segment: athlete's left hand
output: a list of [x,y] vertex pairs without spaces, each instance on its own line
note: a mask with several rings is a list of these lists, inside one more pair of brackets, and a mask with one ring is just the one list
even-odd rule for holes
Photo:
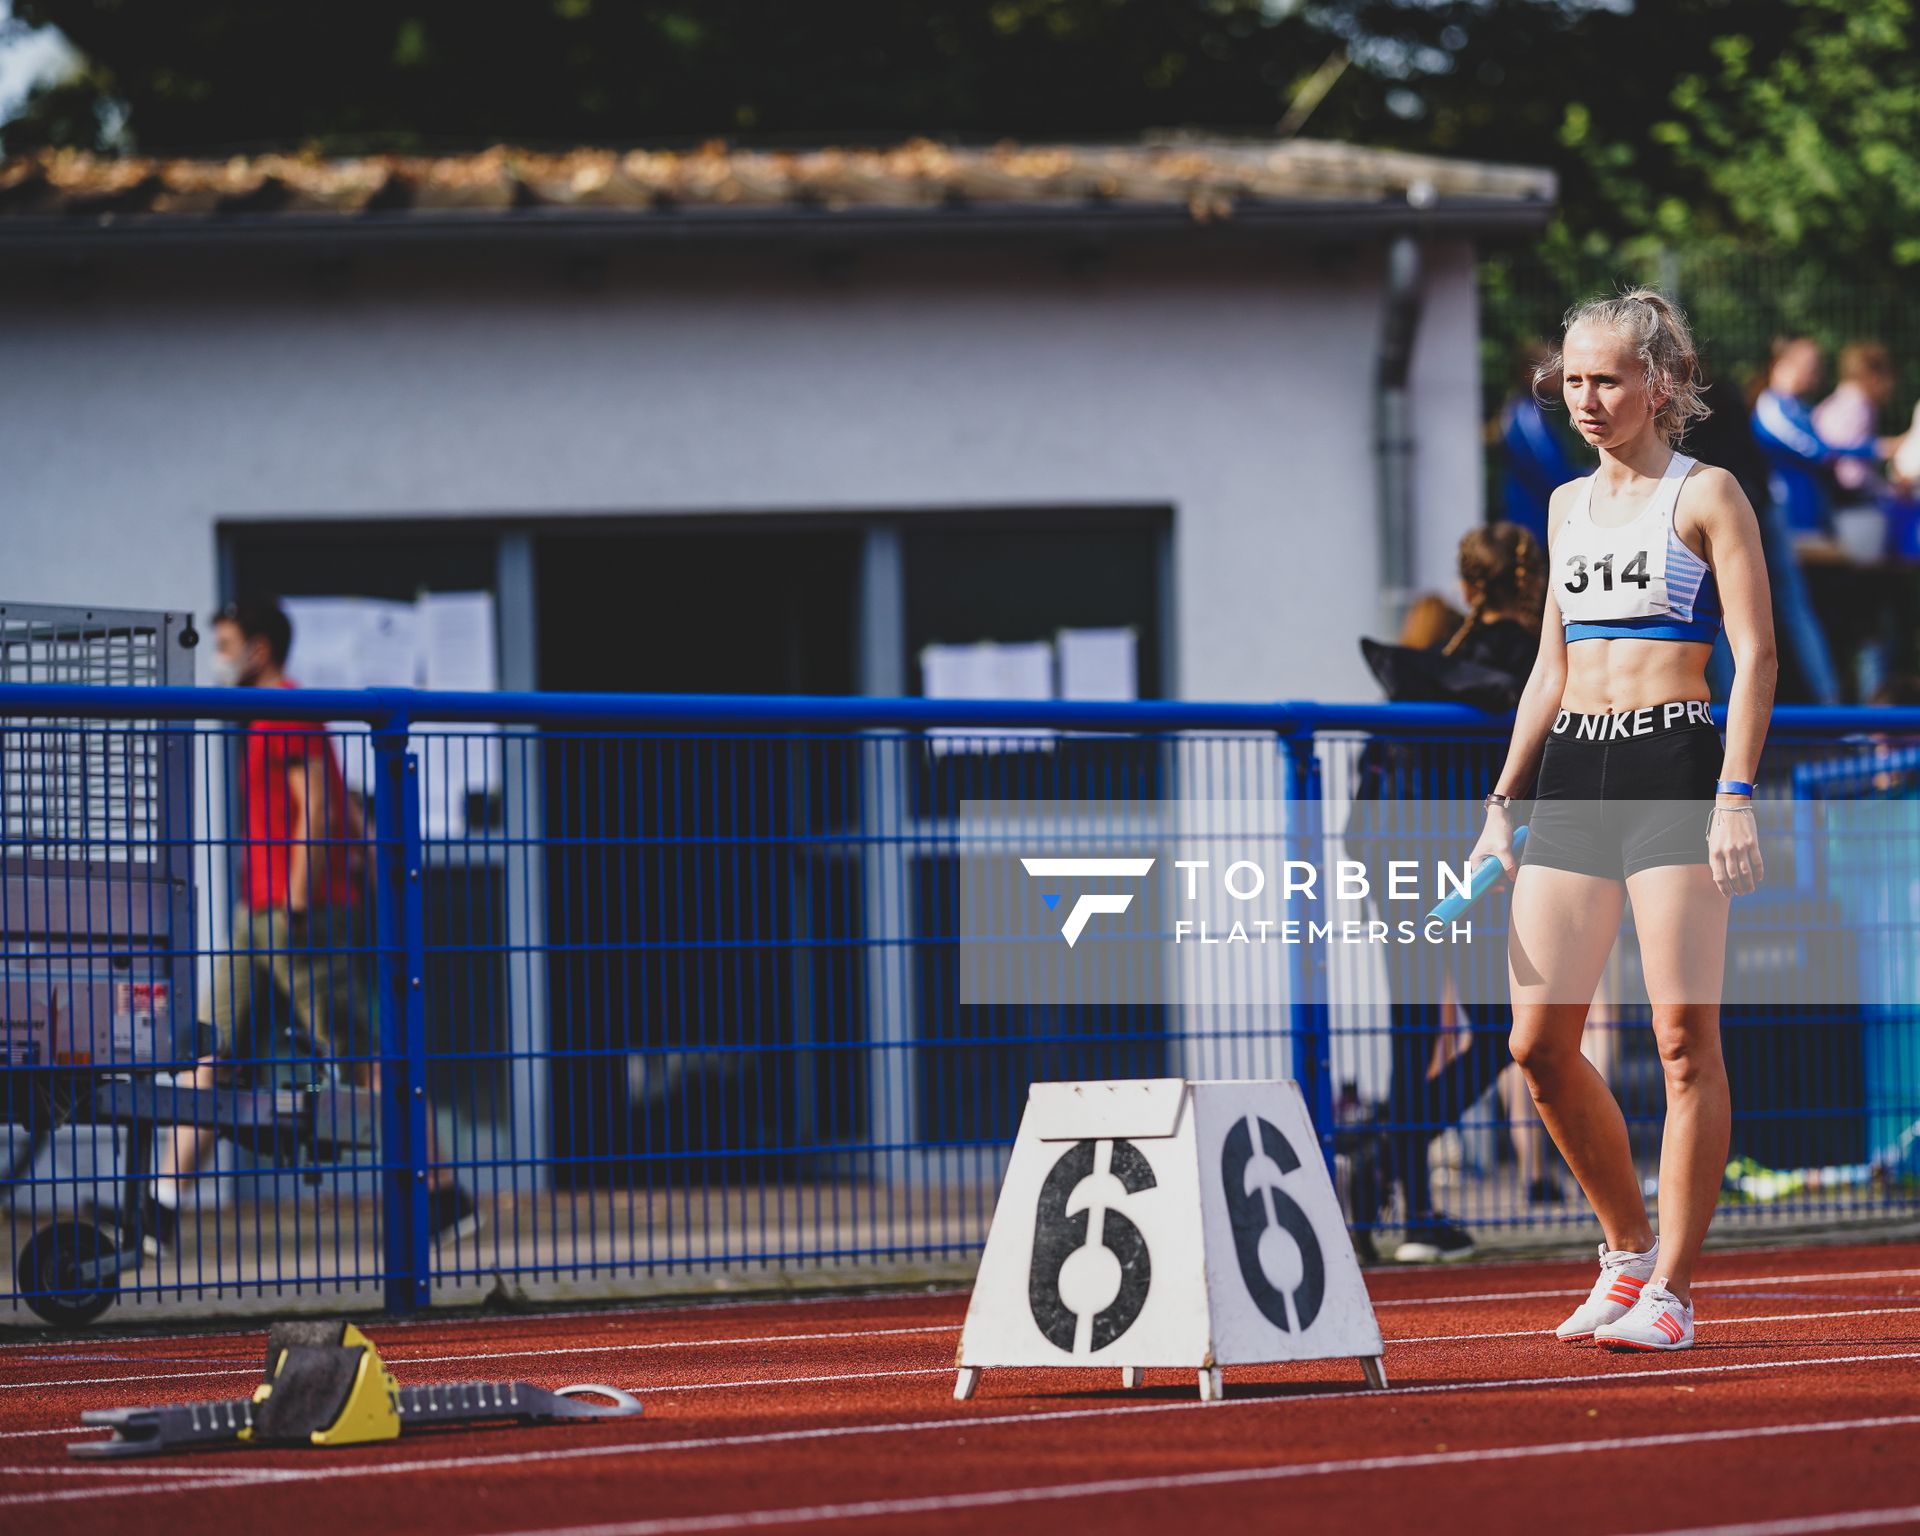
[[1749,807],[1715,806],[1708,833],[1709,861],[1715,884],[1723,895],[1751,894],[1764,878],[1764,866],[1757,835],[1756,817]]

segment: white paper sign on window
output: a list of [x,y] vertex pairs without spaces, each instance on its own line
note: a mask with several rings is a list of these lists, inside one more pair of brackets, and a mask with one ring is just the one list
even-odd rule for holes
[[[1054,697],[1054,657],[1052,643],[1045,641],[1005,644],[987,641],[968,645],[928,645],[920,655],[924,693],[927,698],[961,700],[1047,700]],[[1045,728],[942,728],[927,732],[935,754],[966,751],[977,752],[1047,749],[1055,733]]]
[[1129,702],[1138,698],[1137,634],[1132,627],[1086,629],[1062,629],[1057,636],[1059,679],[1059,696],[1064,699],[1109,702]]

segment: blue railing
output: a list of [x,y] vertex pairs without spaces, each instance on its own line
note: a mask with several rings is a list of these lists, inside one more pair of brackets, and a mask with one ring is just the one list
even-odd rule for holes
[[[1297,951],[1277,961],[1272,990],[1185,1007],[1121,997],[1080,1007],[963,1001],[959,861],[974,845],[963,803],[1023,800],[1122,807],[1184,800],[1313,808],[1244,828],[1278,858],[1308,854],[1353,792],[1369,741],[1397,743],[1433,794],[1478,800],[1507,724],[1456,706],[957,703],[922,700],[299,691],[272,698],[274,722],[331,722],[340,786],[304,839],[248,822],[259,695],[240,690],[0,687],[0,935],[4,945],[13,1301],[78,1322],[110,1301],[356,1294],[401,1310],[499,1285],[686,1284],[688,1276],[963,1265],[978,1252],[1028,1083],[1066,1077],[1295,1075],[1308,1092],[1361,1242],[1403,1223],[1414,1187],[1476,1230],[1584,1231],[1577,1195],[1508,1076],[1472,1114],[1436,1095],[1489,1088],[1497,1012],[1390,1010],[1377,981],[1332,978]],[[1727,1219],[1854,1221],[1912,1212],[1920,1105],[1920,1023],[1901,1009],[1730,1009],[1725,1025],[1738,1114]],[[1906,792],[1882,770],[1920,736],[1912,710],[1780,709],[1766,755],[1769,792],[1864,781],[1874,795]],[[1663,1104],[1644,1020],[1621,1008],[1589,1029],[1651,1172]],[[295,920],[263,914],[245,882],[279,890],[297,847],[334,896]],[[1899,847],[1873,871],[1889,892],[1920,868],[1920,847]],[[196,1068],[224,1026],[218,1067]]]

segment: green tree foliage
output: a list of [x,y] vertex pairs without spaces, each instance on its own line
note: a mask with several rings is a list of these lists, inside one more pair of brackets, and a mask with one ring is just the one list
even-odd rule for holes
[[[537,146],[679,142],[711,136],[863,140],[926,133],[1093,136],[1192,122],[1271,127],[1300,83],[1326,58],[1327,43],[1293,6],[1266,0],[781,0],[495,0],[481,7],[455,0],[274,0],[173,0],[16,0],[23,21],[56,25],[95,65],[99,85],[124,104],[128,134],[143,151],[200,151],[309,144],[327,152],[377,148],[454,150],[508,141]],[[34,133],[25,125],[7,132],[15,148]]]
[[1582,219],[1571,211],[1536,251],[1503,255],[1487,271],[1491,330],[1502,346],[1551,324],[1545,299],[1628,279],[1658,279],[1679,290],[1713,359],[1738,382],[1761,374],[1772,336],[1810,333],[1830,350],[1867,336],[1890,344],[1901,375],[1895,430],[1920,384],[1920,309],[1913,304],[1914,267],[1920,264],[1920,59],[1912,0],[1788,0],[1769,18],[1747,5],[1667,82],[1664,100],[1631,140],[1570,106],[1559,136],[1597,176],[1598,205]]
[[[1676,84],[1714,67],[1723,39],[1738,33],[1755,61],[1771,61],[1793,29],[1797,0],[1639,0],[1631,5],[1582,0],[1356,0],[1337,9],[1338,25],[1363,59],[1389,113],[1379,121],[1385,137],[1402,146],[1471,157],[1550,164],[1561,175],[1564,228],[1611,245],[1632,235],[1655,231],[1668,203],[1696,206],[1708,191],[1699,173],[1648,127],[1672,112]],[[1318,127],[1357,131],[1361,121],[1331,113]]]
[[1838,267],[1869,271],[1920,266],[1920,61],[1910,0],[1798,0],[1789,44],[1771,57],[1758,56],[1750,38],[1737,32],[1716,40],[1712,67],[1684,75],[1673,86],[1671,112],[1650,129],[1675,161],[1714,194],[1707,218],[1688,208],[1660,209],[1661,222],[1674,236],[1735,235],[1782,250],[1821,247]]

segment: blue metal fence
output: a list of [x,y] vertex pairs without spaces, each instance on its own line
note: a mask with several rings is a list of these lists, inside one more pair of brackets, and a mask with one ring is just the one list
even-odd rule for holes
[[[1316,814],[1270,830],[1280,853],[1307,853],[1368,768],[1367,743],[1393,743],[1433,794],[1479,797],[1505,725],[1444,706],[973,704],[896,700],[297,692],[274,697],[266,733],[260,696],[229,690],[67,688],[0,686],[0,937],[3,941],[12,1304],[79,1322],[110,1303],[351,1294],[403,1310],[499,1284],[685,1284],[689,1275],[832,1275],[867,1266],[962,1265],[978,1252],[1028,1083],[1068,1077],[1296,1075],[1307,1089],[1361,1242],[1403,1223],[1413,1187],[1474,1229],[1584,1230],[1576,1194],[1510,1078],[1496,1083],[1498,1011],[1408,1011],[1294,957],[1281,995],[1191,1008],[1127,1001],[1084,1007],[960,1002],[958,893],[963,801],[1305,803]],[[1725,1216],[1742,1221],[1865,1220],[1913,1211],[1920,1158],[1877,1155],[1920,1126],[1920,1025],[1911,1011],[1802,1007],[1732,1010],[1724,1023],[1738,1119]],[[1913,711],[1780,710],[1766,758],[1777,793],[1906,794]],[[1616,1009],[1590,1029],[1651,1172],[1663,1102],[1644,1019]],[[291,773],[330,721],[320,814],[303,829],[260,825],[261,776]],[[1920,831],[1865,872],[1882,899],[1909,900],[1920,866]],[[297,917],[259,911],[297,864],[318,894]]]

